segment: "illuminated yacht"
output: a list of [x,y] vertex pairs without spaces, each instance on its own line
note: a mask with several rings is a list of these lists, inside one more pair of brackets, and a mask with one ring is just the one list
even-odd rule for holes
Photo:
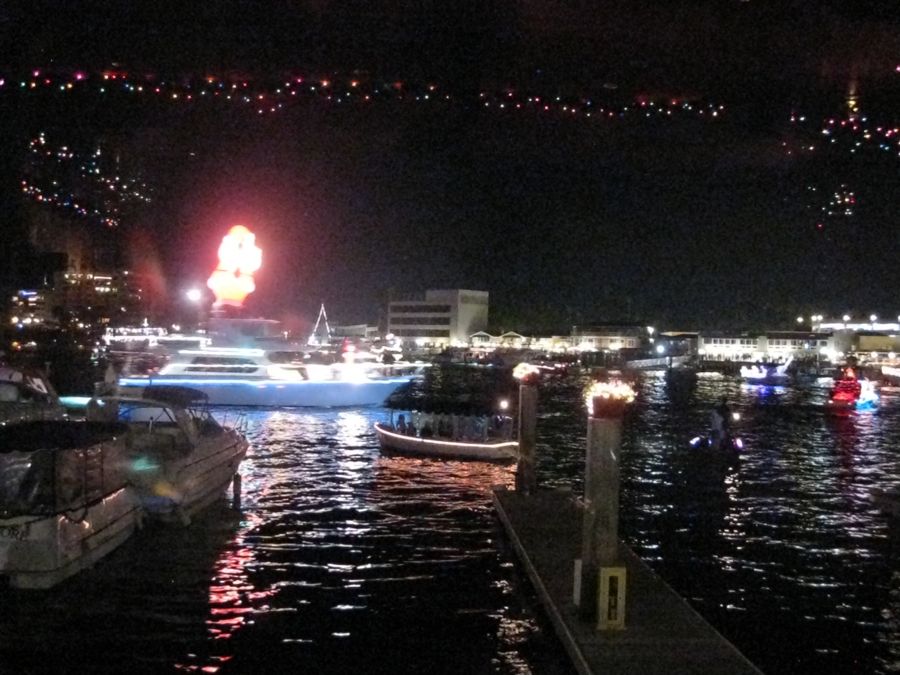
[[740,377],[749,383],[767,385],[783,385],[789,383],[791,375],[787,372],[793,358],[788,358],[788,360],[781,364],[767,363],[759,363],[748,366],[742,366],[740,369]]
[[203,392],[211,405],[286,407],[341,407],[375,405],[380,404],[399,387],[411,381],[415,375],[408,366],[398,367],[363,361],[361,356],[349,350],[339,354],[319,349],[314,351],[286,339],[279,332],[280,325],[276,320],[219,318],[211,321],[212,345],[197,349],[185,349],[175,352],[158,372],[140,376],[122,376],[117,381],[119,393],[124,394],[150,386],[185,386]]
[[[367,362],[348,345],[339,355],[320,347],[311,339],[306,346],[290,341],[279,322],[272,320],[228,317],[225,307],[240,308],[247,295],[255,290],[253,275],[260,267],[263,254],[255,242],[255,235],[243,225],[234,225],[223,239],[219,249],[219,264],[206,283],[216,296],[207,339],[198,348],[177,350],[159,370],[136,377],[126,374],[115,381],[120,394],[150,386],[185,386],[203,393],[211,405],[283,407],[340,407],[382,404],[392,392],[412,379],[412,374],[398,375],[395,368]],[[317,324],[324,318],[327,336],[327,320],[322,306]]]

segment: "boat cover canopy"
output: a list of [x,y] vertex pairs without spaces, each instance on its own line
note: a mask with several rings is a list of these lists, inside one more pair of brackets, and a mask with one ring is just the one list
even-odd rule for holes
[[42,420],[24,422],[0,427],[0,517],[6,518],[24,515],[49,515],[83,507],[125,486],[127,481],[126,470],[128,463],[125,424],[67,420]]
[[44,449],[53,450],[61,450],[80,449],[101,443],[122,435],[127,431],[127,427],[121,423],[66,420],[35,420],[0,426],[0,453],[17,452],[31,452]]

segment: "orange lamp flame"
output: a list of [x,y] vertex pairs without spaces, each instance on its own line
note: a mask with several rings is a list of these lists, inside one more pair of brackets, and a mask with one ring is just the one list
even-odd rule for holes
[[540,370],[535,366],[525,362],[521,362],[515,366],[512,372],[513,377],[518,380],[523,381],[531,380],[535,378],[540,374]]
[[215,306],[230,305],[240,307],[247,296],[255,290],[253,275],[261,267],[262,251],[255,243],[255,235],[243,225],[234,225],[223,238],[218,250],[219,264],[207,281],[207,285],[216,297]]
[[636,392],[628,383],[617,380],[594,382],[585,394],[585,400],[588,411],[590,415],[608,416],[602,414],[598,407],[610,408],[610,412],[622,412],[625,406],[635,400]]

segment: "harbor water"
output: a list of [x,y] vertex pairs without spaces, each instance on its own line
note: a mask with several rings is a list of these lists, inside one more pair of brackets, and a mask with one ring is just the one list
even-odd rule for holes
[[[381,456],[371,425],[389,414],[382,407],[337,410],[246,410],[252,448],[242,466],[242,492],[239,511],[226,498],[188,528],[148,526],[102,562],[47,592],[0,590],[0,673],[315,672],[568,673],[572,670],[494,516],[490,495],[492,486],[513,484],[513,466]],[[884,391],[879,409],[842,418],[828,417],[820,407],[829,391],[823,382],[783,388],[756,388],[722,375],[686,377],[647,373],[638,382],[639,396],[623,425],[621,535],[638,554],[764,672],[896,672],[900,667],[900,550],[900,530],[871,503],[871,490],[896,484],[900,475],[900,392]],[[586,419],[582,393],[588,379],[580,376],[545,383],[539,391],[538,480],[542,486],[582,489]],[[738,462],[727,462],[692,451],[688,440],[708,428],[708,412],[723,395],[742,416],[735,429],[746,447]],[[217,416],[233,419],[238,411],[222,408]]]

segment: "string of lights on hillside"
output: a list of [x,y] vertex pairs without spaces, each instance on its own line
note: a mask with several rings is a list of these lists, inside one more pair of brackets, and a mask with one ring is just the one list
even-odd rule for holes
[[172,80],[161,79],[153,74],[136,75],[122,69],[109,69],[93,75],[85,71],[59,72],[35,68],[23,76],[0,74],[0,94],[54,92],[65,94],[89,91],[104,95],[123,93],[134,98],[151,99],[184,105],[210,101],[219,101],[243,107],[260,116],[277,113],[298,100],[318,99],[335,104],[366,104],[381,100],[399,100],[413,102],[466,102],[499,111],[532,111],[585,119],[662,118],[690,115],[705,119],[719,118],[724,112],[724,105],[674,97],[639,97],[626,104],[600,104],[601,96],[547,96],[507,89],[497,92],[481,92],[476,101],[458,96],[434,83],[420,84],[397,80],[381,82],[362,77],[328,78],[293,75],[280,78],[275,82],[232,76],[182,76]]
[[831,148],[837,149],[852,155],[868,152],[872,152],[900,157],[900,126],[873,123],[867,116],[855,114],[851,111],[846,117],[831,116],[817,123],[805,115],[795,114],[790,115],[790,123],[802,132],[801,137],[794,142],[783,140],[782,145],[787,156],[813,153]]
[[790,115],[786,135],[781,144],[785,157],[803,160],[814,172],[818,166],[832,174],[843,171],[845,177],[829,179],[828,184],[807,183],[804,193],[804,206],[818,231],[825,230],[828,223],[837,223],[854,217],[860,205],[860,193],[849,186],[851,178],[859,178],[860,165],[853,161],[865,161],[867,168],[882,166],[878,161],[893,163],[900,157],[900,127],[895,123],[875,122],[867,115],[861,112],[855,86],[851,85],[846,101],[846,110],[841,114],[819,118],[795,112]]
[[123,176],[120,171],[110,172],[107,165],[119,163],[115,160],[105,161],[106,156],[99,146],[87,153],[79,153],[67,145],[53,146],[48,143],[46,135],[42,133],[28,143],[29,156],[21,183],[22,193],[37,204],[54,207],[97,222],[106,227],[117,227],[120,223],[122,211],[129,204],[145,204],[151,201],[150,192],[146,184],[139,180]]

